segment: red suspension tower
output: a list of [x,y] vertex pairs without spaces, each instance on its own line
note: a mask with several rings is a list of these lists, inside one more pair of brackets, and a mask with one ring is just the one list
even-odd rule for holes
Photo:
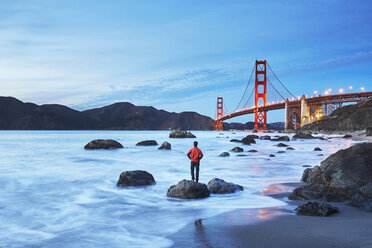
[[218,97],[217,100],[217,113],[216,130],[219,131],[223,131],[223,121],[218,119],[223,118],[223,99],[222,97]]
[[257,130],[267,130],[267,123],[266,112],[264,111],[258,111],[258,106],[266,106],[267,104],[267,88],[266,67],[266,60],[260,61],[256,60],[255,67],[255,122],[255,127],[253,127]]

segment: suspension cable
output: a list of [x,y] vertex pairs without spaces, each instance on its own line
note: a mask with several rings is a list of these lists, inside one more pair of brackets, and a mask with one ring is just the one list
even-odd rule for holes
[[284,101],[285,99],[274,86],[271,82],[267,76],[267,79],[270,84],[274,89],[282,98]]
[[277,76],[270,66],[268,62],[267,63],[267,64],[269,68],[274,75],[280,83],[292,97],[296,98],[286,87]]
[[252,78],[255,67],[256,66],[253,66],[251,74],[248,82],[242,97],[239,102],[237,106],[233,112],[237,112],[236,111],[239,107],[246,93],[250,83],[251,79]]
[[246,107],[250,100],[252,96],[254,91],[256,90],[253,88],[251,93],[247,101],[243,107],[243,109]]
[[[227,113],[230,113],[227,107],[223,101],[223,105],[224,109],[225,109],[227,110],[223,112]],[[235,112],[235,111],[234,110],[234,112]]]

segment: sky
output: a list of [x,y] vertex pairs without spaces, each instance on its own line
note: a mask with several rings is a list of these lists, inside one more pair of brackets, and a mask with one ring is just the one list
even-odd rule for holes
[[[119,0],[30,0],[26,1],[2,0],[0,7],[0,96],[14,96],[25,102],[33,102],[39,104],[59,103],[80,110],[99,107],[117,102],[130,102],[136,105],[151,106],[173,112],[194,111],[215,118],[217,96],[222,96],[227,110],[232,111],[240,101],[256,60],[266,59],[279,78],[294,95],[312,94],[315,89],[320,93],[329,88],[335,92],[353,85],[353,91],[359,91],[362,86],[368,91],[372,91],[372,2],[367,0],[294,1],[182,0],[133,1]],[[284,121],[284,111],[268,112],[268,121]],[[243,116],[231,121],[253,121],[253,116]]]

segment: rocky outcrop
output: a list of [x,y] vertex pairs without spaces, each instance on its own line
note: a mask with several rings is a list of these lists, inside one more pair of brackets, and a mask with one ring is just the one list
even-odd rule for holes
[[272,138],[271,137],[271,141],[290,141],[290,138],[287,136],[281,136]]
[[325,131],[342,131],[363,130],[368,127],[372,127],[372,99],[370,99],[367,101],[352,105],[347,105],[337,109],[331,114],[321,120],[305,126],[301,128],[302,130]]
[[169,133],[169,138],[196,138],[196,136],[192,134],[192,133],[185,130],[179,129],[171,131],[170,135]]
[[228,157],[231,155],[227,152],[223,152],[218,156],[221,157]]
[[349,201],[354,199],[355,205],[367,206],[366,202],[372,202],[372,196],[366,193],[367,190],[372,182],[372,143],[359,143],[349,148],[336,152],[323,161],[322,161],[320,166],[305,169],[302,180],[308,184],[295,189],[288,199],[305,200],[320,199],[328,201]]
[[135,145],[138,146],[155,146],[159,144],[154,140],[146,140],[144,141],[139,142]]
[[171,144],[166,141],[162,143],[162,145],[157,149],[160,150],[171,150]]
[[237,184],[230,183],[218,178],[214,178],[208,182],[207,186],[209,191],[214,194],[222,194],[233,193],[239,190],[243,190],[243,187]]
[[167,196],[170,197],[185,199],[198,199],[205,198],[210,196],[210,192],[205,184],[201,183],[197,183],[189,180],[184,179],[177,184],[170,187],[167,192]]
[[122,173],[121,174],[117,183],[118,188],[119,187],[138,186],[142,186],[151,185],[155,183],[155,180],[153,176],[149,173],[145,171],[141,170],[136,170],[132,171],[126,171]]
[[84,146],[84,149],[92,150],[95,149],[110,149],[119,148],[123,148],[122,144],[114,140],[110,139],[96,139],[98,140],[93,140]]
[[243,148],[238,147],[234,147],[234,148],[230,150],[233,152],[243,152],[244,151]]
[[332,206],[326,203],[312,202],[308,202],[308,203],[298,206],[295,210],[295,211],[297,215],[312,216],[319,216],[326,217],[331,215],[335,213],[339,213],[339,212],[338,208]]
[[299,130],[297,130],[295,135],[291,138],[294,139],[315,139],[314,135],[313,137],[311,133],[312,132],[307,131]]

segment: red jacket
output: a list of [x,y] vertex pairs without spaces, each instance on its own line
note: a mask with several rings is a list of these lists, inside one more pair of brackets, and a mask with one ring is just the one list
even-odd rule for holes
[[203,158],[203,154],[201,150],[196,147],[195,147],[191,149],[190,150],[187,154],[187,155],[191,161],[198,162]]

